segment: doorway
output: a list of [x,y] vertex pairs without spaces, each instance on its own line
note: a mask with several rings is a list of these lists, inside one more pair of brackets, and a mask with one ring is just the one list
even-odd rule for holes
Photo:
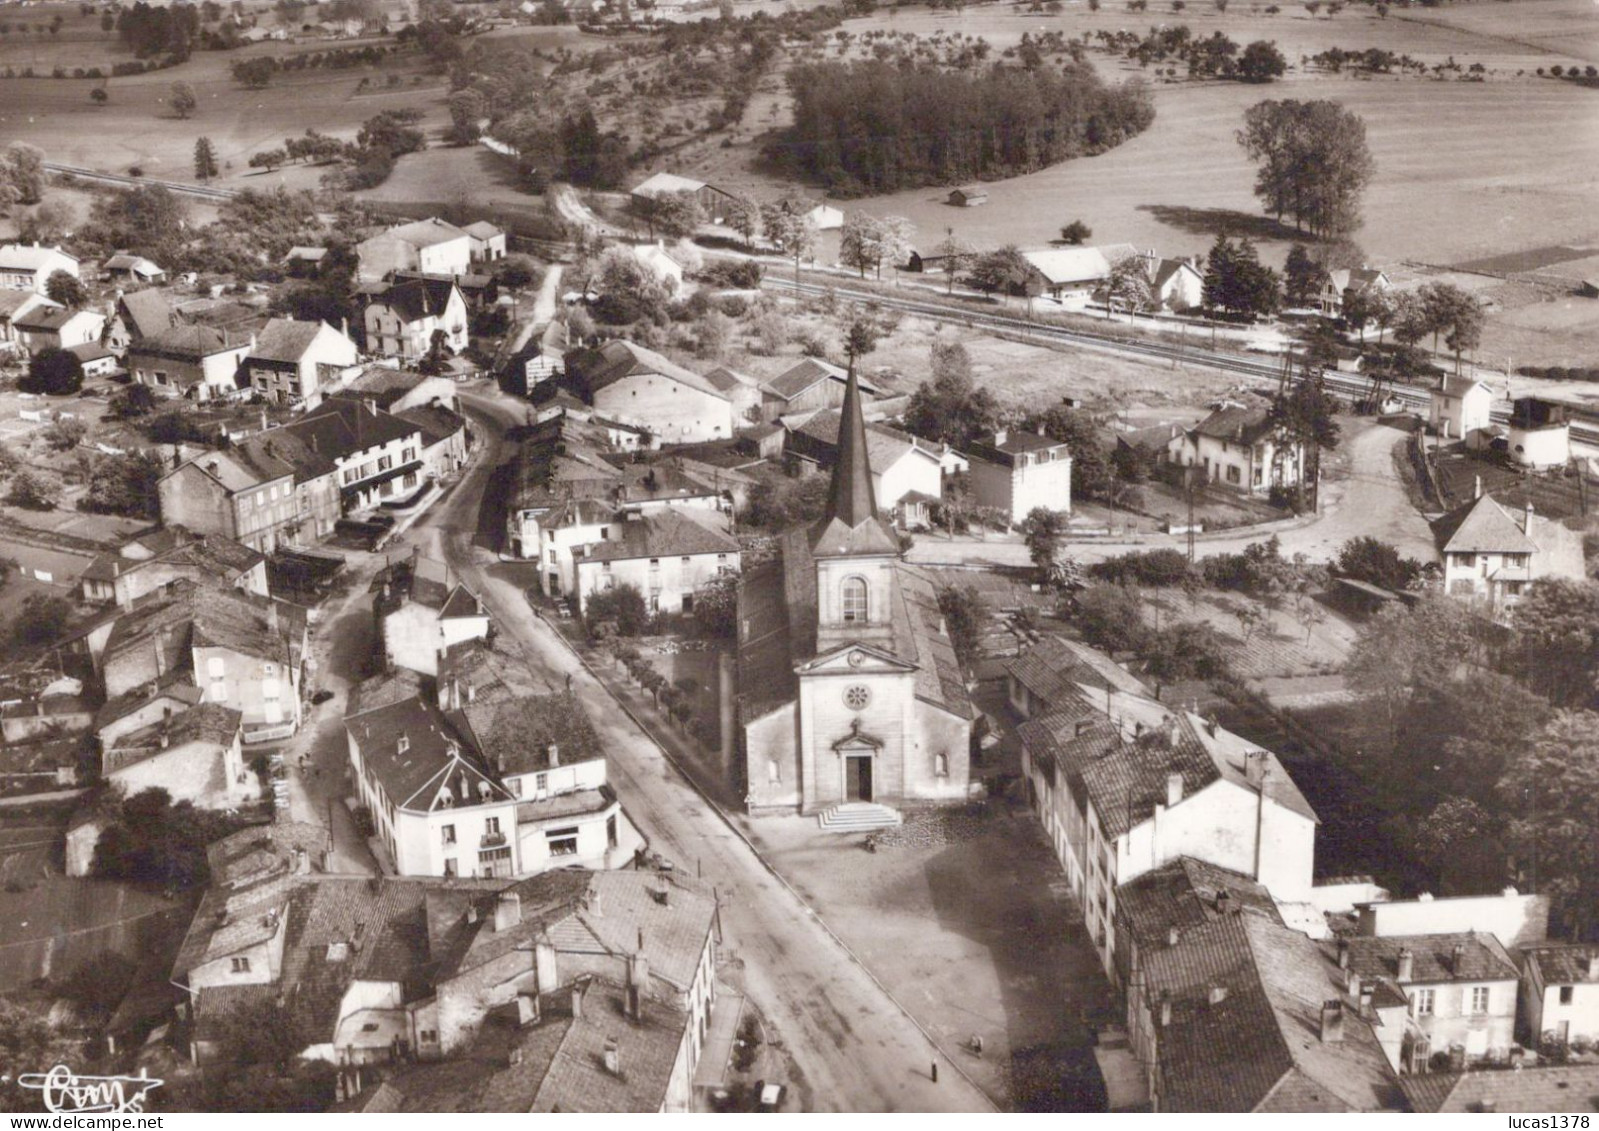
[[845,761],[845,801],[854,801],[869,802],[873,800],[872,777],[872,756],[868,754],[846,756]]

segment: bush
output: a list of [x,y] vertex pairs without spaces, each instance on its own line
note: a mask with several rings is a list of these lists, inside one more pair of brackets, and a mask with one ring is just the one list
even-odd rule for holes
[[1554,366],[1548,367],[1522,366],[1517,368],[1517,373],[1524,376],[1548,380],[1565,381],[1599,381],[1599,367],[1568,367]]
[[43,431],[42,435],[47,444],[54,450],[64,452],[76,448],[86,435],[89,430],[80,418],[69,416],[59,416]]
[[52,347],[40,350],[30,361],[28,373],[18,382],[18,388],[24,392],[47,395],[63,396],[76,394],[82,388],[83,376],[82,366],[77,356],[66,350]]
[[1125,651],[1141,651],[1149,639],[1137,594],[1132,590],[1116,585],[1100,585],[1085,590],[1077,596],[1075,617],[1087,643],[1108,652]]
[[59,640],[71,619],[73,607],[65,598],[32,593],[25,599],[10,629],[10,639],[13,646],[25,648],[45,647]]
[[12,477],[6,500],[9,504],[33,510],[47,511],[56,508],[56,492],[45,480],[34,472],[29,470],[22,470]]
[[624,584],[611,589],[591,594],[588,601],[586,620],[592,634],[604,635],[596,629],[603,624],[613,624],[617,634],[624,636],[636,636],[645,632],[650,619],[643,595],[635,586]]
[[752,290],[760,285],[764,270],[761,264],[752,260],[717,260],[707,264],[699,273],[700,278],[710,285],[729,289]]
[[1370,536],[1361,536],[1349,540],[1340,549],[1337,561],[1338,570],[1346,577],[1388,589],[1403,590],[1421,574],[1422,564],[1414,559],[1401,557],[1397,549]]
[[1197,577],[1184,552],[1174,549],[1159,549],[1146,552],[1133,552],[1110,558],[1088,567],[1088,574],[1093,579],[1119,585],[1134,584],[1163,588],[1178,587]]
[[741,318],[749,312],[749,302],[741,296],[735,295],[728,295],[721,298],[717,304],[722,313],[731,318]]

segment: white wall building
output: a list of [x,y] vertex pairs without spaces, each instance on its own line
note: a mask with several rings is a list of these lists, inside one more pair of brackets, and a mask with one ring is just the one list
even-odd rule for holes
[[1040,433],[1000,430],[987,440],[975,443],[967,454],[972,497],[977,504],[1002,510],[1012,524],[1021,523],[1034,508],[1069,514],[1072,508],[1071,483],[1072,456],[1066,445]]

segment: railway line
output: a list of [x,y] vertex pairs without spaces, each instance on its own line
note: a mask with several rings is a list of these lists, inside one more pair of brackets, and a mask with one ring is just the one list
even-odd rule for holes
[[158,185],[178,194],[215,201],[226,201],[237,196],[237,190],[119,174],[107,173],[85,168],[45,162],[42,167],[50,173],[70,176],[83,180],[125,187],[135,187],[143,185]]

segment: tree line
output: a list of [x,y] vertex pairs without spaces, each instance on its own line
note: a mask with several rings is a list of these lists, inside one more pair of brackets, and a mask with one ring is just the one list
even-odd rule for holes
[[1069,63],[1059,72],[1045,69],[1026,70],[999,64],[979,73],[955,73],[928,65],[900,66],[878,61],[808,63],[791,69],[788,85],[794,99],[793,126],[768,148],[768,155],[819,181],[840,195],[878,194],[923,185],[1020,175],[1075,157],[1102,152],[1138,134],[1153,122],[1154,108],[1141,81],[1108,86],[1088,66]]

